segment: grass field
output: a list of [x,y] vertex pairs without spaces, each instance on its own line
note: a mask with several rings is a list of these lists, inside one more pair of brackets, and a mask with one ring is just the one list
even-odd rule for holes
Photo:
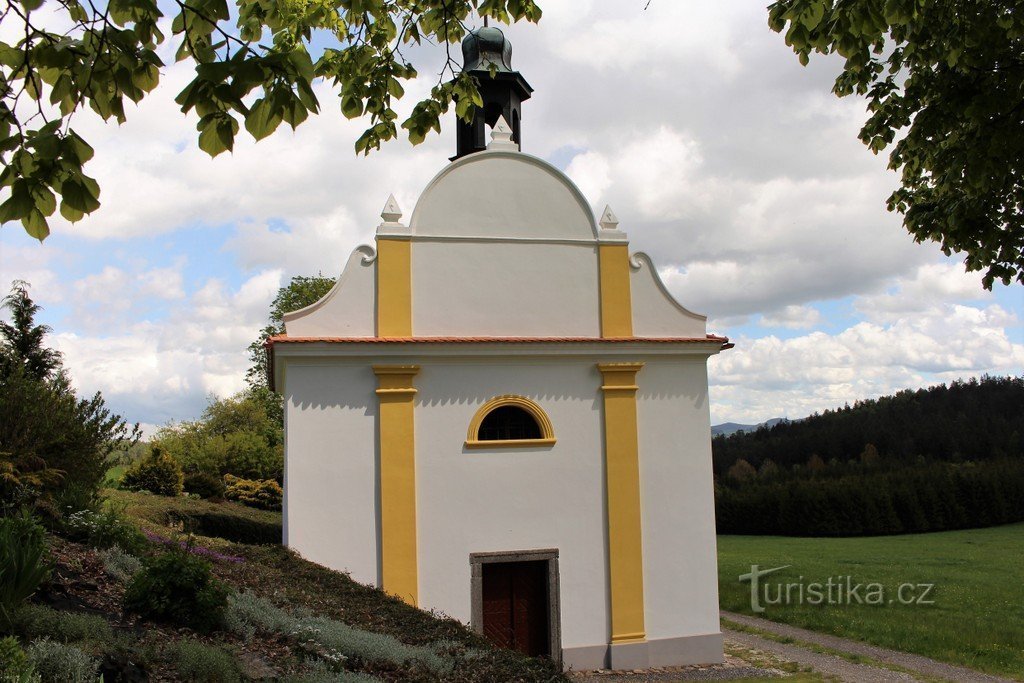
[[[853,584],[879,583],[885,588],[882,604],[853,604],[844,595],[844,604],[765,604],[762,617],[967,666],[982,671],[1024,680],[1024,523],[992,528],[916,535],[861,538],[815,538],[724,536],[718,538],[720,603],[723,609],[752,615],[750,582],[739,582],[738,576],[749,573],[754,563],[763,570],[784,565],[791,567],[761,578],[762,585],[767,584],[769,598],[776,600],[779,584],[801,583],[808,598],[808,583],[841,580],[845,588],[847,575]],[[913,593],[918,596],[924,589],[917,584],[935,584],[928,597],[934,604],[900,604],[896,588],[903,583],[914,584]]]

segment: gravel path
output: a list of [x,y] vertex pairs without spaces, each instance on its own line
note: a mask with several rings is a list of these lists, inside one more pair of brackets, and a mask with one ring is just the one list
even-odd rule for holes
[[783,675],[780,671],[754,666],[742,659],[726,654],[724,664],[657,668],[631,672],[615,671],[599,671],[569,672],[570,679],[575,683],[675,683],[685,681],[718,681],[757,677],[775,677]]
[[820,653],[792,644],[785,644],[756,635],[743,632],[733,631],[723,627],[722,631],[727,642],[746,649],[771,654],[812,669],[819,673],[850,683],[873,683],[914,682],[918,680],[909,674],[853,662],[835,655]]
[[[874,646],[860,642],[807,630],[758,618],[722,611],[722,617],[735,623],[783,637],[814,644],[834,650],[865,657],[930,677],[949,681],[975,683],[1013,683],[1008,679],[993,676],[962,667],[944,663],[922,656]],[[756,639],[761,642],[754,647],[779,654],[788,659],[803,664],[803,660],[797,657],[817,656],[844,663],[848,666],[872,670],[847,678],[838,667],[834,670],[810,662],[806,663],[822,673],[836,675],[843,679],[856,682],[914,680],[905,674],[853,663],[838,657],[816,653],[793,644],[784,644],[750,634],[733,631],[723,628],[727,638],[751,648],[745,641]],[[868,674],[889,677],[865,678]]]

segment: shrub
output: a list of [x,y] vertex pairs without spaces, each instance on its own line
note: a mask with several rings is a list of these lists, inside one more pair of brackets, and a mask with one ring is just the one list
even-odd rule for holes
[[188,512],[168,511],[167,515],[169,523],[180,523],[186,531],[200,535],[221,538],[233,542],[251,544],[280,544],[282,539],[282,527],[280,522],[271,522],[247,518],[234,514],[214,512]]
[[364,631],[334,620],[310,614],[292,614],[266,600],[247,593],[231,595],[224,623],[228,629],[247,636],[258,631],[287,635],[302,643],[314,643],[319,656],[337,662],[352,658],[370,662],[387,662],[397,666],[409,666],[417,663],[442,676],[451,672],[454,663],[433,648],[406,644],[389,635]]
[[150,455],[139,460],[130,466],[122,477],[121,486],[126,489],[136,491],[148,491],[156,494],[168,496],[177,496],[181,494],[183,489],[183,475],[181,467],[173,457],[158,447],[154,447]]
[[192,640],[183,640],[176,645],[174,656],[175,663],[179,673],[185,680],[206,683],[234,683],[240,680],[239,669],[235,660],[230,654],[220,648],[208,645]]
[[307,663],[308,669],[305,673],[284,678],[284,683],[379,683],[380,679],[370,675],[356,672],[333,670],[324,660],[314,659]]
[[126,552],[118,546],[114,546],[100,553],[100,557],[104,565],[104,568],[108,575],[118,581],[124,582],[129,580],[132,576],[140,570],[142,566],[141,560],[137,557]]
[[6,683],[35,683],[40,680],[26,654],[14,637],[0,638],[0,679]]
[[15,516],[0,518],[0,622],[6,622],[14,611],[29,597],[34,593],[42,582],[49,577],[50,569],[44,557],[46,550],[44,530],[33,517],[26,513]]
[[205,499],[223,499],[225,491],[225,485],[221,477],[211,473],[203,471],[197,471],[186,474],[184,478],[184,490],[188,493],[197,495]]
[[87,640],[99,643],[111,643],[115,638],[109,623],[101,616],[87,613],[62,611],[41,605],[24,605],[12,617],[12,625],[17,632],[29,639],[45,638],[64,643],[73,643]]
[[142,570],[135,574],[126,591],[125,598],[125,610],[153,619],[189,626],[200,632],[209,632],[220,624],[227,601],[227,589],[211,575],[209,563],[195,556],[179,550],[174,550],[144,561]]
[[43,680],[49,683],[95,683],[98,677],[99,661],[74,646],[43,639],[34,642],[28,647],[27,654],[29,660]]
[[218,463],[222,473],[231,473],[245,478],[256,479],[280,478],[283,474],[283,450],[281,446],[270,445],[264,435],[245,429],[210,437],[204,447],[208,459]]
[[140,553],[146,548],[146,541],[141,532],[116,509],[109,508],[101,512],[82,510],[66,516],[62,523],[63,531],[70,539],[87,544],[97,549],[107,549],[117,546],[129,552]]
[[280,510],[282,505],[283,493],[280,485],[274,480],[262,480],[262,481],[242,479],[232,475],[225,475],[226,486],[225,497],[229,500],[233,500],[257,508],[269,510]]

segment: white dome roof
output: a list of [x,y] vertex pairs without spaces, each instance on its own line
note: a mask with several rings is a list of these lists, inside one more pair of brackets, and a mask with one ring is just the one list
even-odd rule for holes
[[591,209],[580,191],[566,175],[545,161],[517,151],[488,150],[463,157],[451,163],[432,179],[420,197],[411,218],[410,229],[413,235],[431,236],[573,240],[594,241],[598,234]]

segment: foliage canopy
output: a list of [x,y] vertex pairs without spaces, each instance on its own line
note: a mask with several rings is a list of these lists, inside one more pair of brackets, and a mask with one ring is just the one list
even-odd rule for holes
[[[196,112],[199,147],[212,156],[231,150],[242,126],[256,141],[273,133],[283,121],[294,129],[321,107],[312,85],[317,77],[330,81],[338,92],[341,113],[348,118],[367,116],[369,126],[354,144],[356,152],[366,153],[398,135],[394,102],[404,95],[403,82],[418,75],[407,53],[423,42],[445,46],[448,58],[430,95],[416,104],[401,126],[415,145],[440,126],[440,117],[455,102],[457,114],[468,121],[482,101],[474,81],[451,57],[450,48],[464,37],[472,13],[501,22],[538,21],[542,10],[531,0],[235,0],[174,0],[170,28],[176,61],[191,60],[196,76],[175,98],[184,113]],[[114,0],[98,4],[73,0],[12,0],[0,14],[4,35],[18,36],[16,43],[0,42],[0,159],[3,163],[0,186],[11,194],[0,206],[0,223],[19,220],[29,234],[41,240],[49,234],[48,218],[58,209],[66,220],[76,221],[100,207],[98,183],[83,171],[94,149],[69,126],[74,113],[86,107],[105,120],[126,121],[126,100],[137,103],[158,86],[162,61],[157,50],[165,41],[164,11],[156,0]],[[313,59],[324,39],[331,44]]]
[[867,97],[869,115],[859,137],[875,154],[892,145],[889,167],[901,173],[901,186],[888,199],[888,210],[902,212],[906,228],[917,241],[937,241],[945,254],[963,253],[968,271],[984,270],[983,285],[990,289],[995,280],[1024,282],[1024,137],[1020,133],[1024,124],[1024,4],[1019,0],[778,0],[769,6],[769,26],[780,33],[805,65],[811,53],[840,54],[846,60],[832,91],[841,97],[853,94]]

